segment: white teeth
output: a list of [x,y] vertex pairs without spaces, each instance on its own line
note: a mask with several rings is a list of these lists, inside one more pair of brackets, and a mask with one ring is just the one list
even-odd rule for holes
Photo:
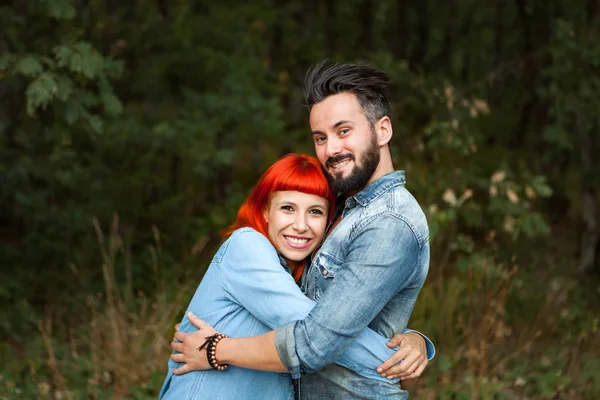
[[293,244],[298,244],[296,245],[304,244],[308,242],[308,239],[302,239],[290,237],[286,236],[286,239]]
[[344,166],[350,162],[350,160],[345,160],[338,163],[332,165],[332,167],[336,169]]

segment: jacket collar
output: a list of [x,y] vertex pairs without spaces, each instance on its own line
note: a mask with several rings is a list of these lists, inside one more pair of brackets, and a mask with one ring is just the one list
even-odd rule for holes
[[366,187],[361,191],[346,200],[346,207],[348,207],[355,202],[362,206],[366,206],[379,196],[393,188],[399,186],[403,186],[406,184],[405,171],[401,170],[391,172],[381,177]]

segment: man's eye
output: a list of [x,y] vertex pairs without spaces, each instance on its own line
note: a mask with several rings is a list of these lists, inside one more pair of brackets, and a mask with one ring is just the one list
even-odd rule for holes
[[339,135],[345,135],[349,133],[350,129],[348,128],[343,128],[345,129],[341,129],[339,132]]
[[315,138],[315,142],[317,143],[321,143],[325,141],[325,137],[323,136],[319,136]]

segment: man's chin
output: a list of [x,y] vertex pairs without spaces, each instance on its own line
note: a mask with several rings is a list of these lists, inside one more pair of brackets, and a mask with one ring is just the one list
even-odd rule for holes
[[348,179],[352,174],[353,170],[349,169],[344,169],[340,171],[333,171],[329,170],[328,173],[329,176],[332,181],[344,181]]

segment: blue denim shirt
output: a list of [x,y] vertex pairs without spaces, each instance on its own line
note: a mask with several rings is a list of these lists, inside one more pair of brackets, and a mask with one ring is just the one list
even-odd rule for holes
[[[302,287],[305,294],[318,302],[307,317],[300,321],[293,322],[277,330],[276,343],[281,360],[295,377],[303,373],[312,373],[302,377],[302,399],[407,398],[408,394],[392,382],[369,380],[347,369],[335,365],[325,366],[338,359],[356,336],[367,327],[388,338],[395,333],[404,331],[420,290],[427,276],[429,264],[429,236],[426,218],[417,202],[405,187],[404,171],[396,171],[383,176],[343,203],[342,219],[315,255]],[[428,340],[428,357],[433,357],[435,349]]]
[[[188,309],[223,333],[235,337],[259,335],[294,321],[304,319],[316,304],[304,295],[295,282],[273,246],[263,235],[249,228],[243,228],[234,232],[228,240],[218,250],[189,305]],[[160,394],[160,400],[213,399],[293,399],[290,375],[239,368],[231,366],[225,371],[193,371],[180,376],[173,375],[172,369],[183,365],[169,360],[169,371]],[[370,381],[386,381],[374,371],[377,367],[395,352],[385,346],[387,339],[368,329],[362,329],[357,338],[338,359],[339,364],[354,371]],[[196,329],[185,316],[179,330],[193,333]]]

